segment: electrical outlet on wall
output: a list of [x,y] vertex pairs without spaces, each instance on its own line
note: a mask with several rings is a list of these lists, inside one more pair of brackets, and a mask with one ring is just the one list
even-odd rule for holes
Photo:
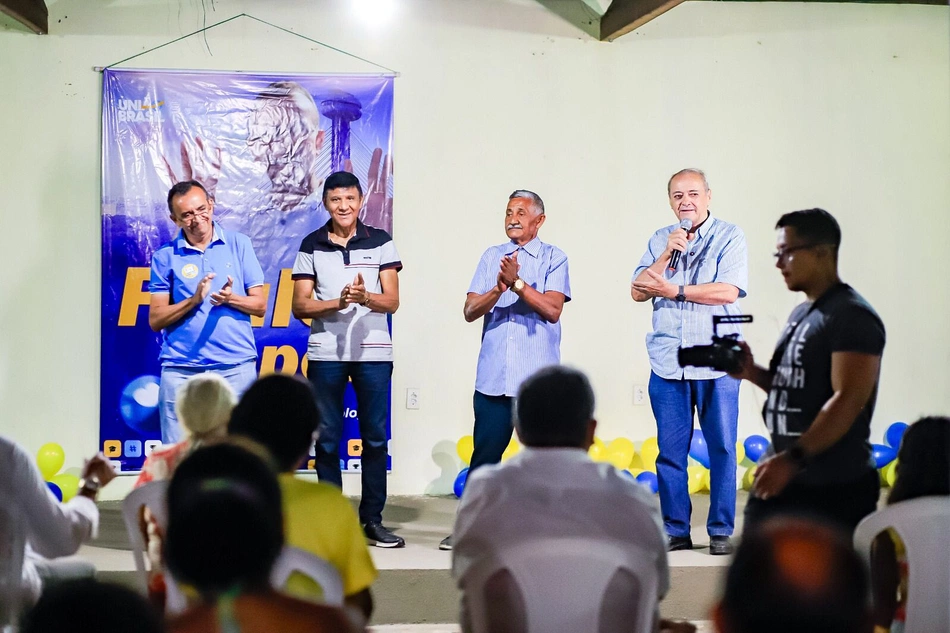
[[420,392],[419,388],[406,388],[406,409],[420,409]]

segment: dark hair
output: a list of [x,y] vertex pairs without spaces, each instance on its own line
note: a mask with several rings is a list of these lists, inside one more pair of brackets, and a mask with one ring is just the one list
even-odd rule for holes
[[925,496],[950,496],[950,418],[941,416],[923,417],[908,427],[903,436],[899,450],[896,478],[886,503],[891,504]]
[[344,171],[339,171],[331,174],[327,177],[324,183],[323,196],[323,200],[325,201],[329,191],[339,188],[348,188],[355,187],[362,198],[363,190],[357,177],[352,173]]
[[169,211],[174,217],[174,211],[172,203],[174,198],[187,194],[191,189],[196,187],[205,193],[206,198],[210,200],[210,196],[204,186],[199,182],[194,180],[185,181],[179,182],[172,186],[168,192],[167,201]]
[[818,244],[831,245],[837,250],[841,242],[841,232],[839,224],[829,212],[819,208],[815,208],[787,213],[780,217],[775,227],[777,229],[786,227],[795,229],[796,235],[811,244]]
[[785,516],[764,522],[759,528],[744,534],[726,576],[723,596],[720,602],[723,617],[733,633],[759,633],[766,630],[772,633],[856,633],[869,630],[868,579],[862,562],[843,533],[831,527],[802,519]]
[[162,616],[144,597],[128,587],[87,578],[56,583],[44,589],[38,601],[26,615],[21,628],[21,633],[46,633],[58,631],[69,631],[73,633],[101,633],[106,618],[110,629],[131,633],[161,633],[164,629]]
[[169,570],[178,581],[191,584],[206,598],[235,590],[254,590],[268,586],[270,571],[284,544],[280,488],[274,471],[262,458],[237,445],[222,443],[197,449],[175,469],[168,490],[169,521],[165,546],[165,555]]
[[269,450],[281,471],[288,471],[294,469],[313,441],[313,434],[318,429],[319,415],[311,385],[304,380],[284,374],[274,373],[258,379],[244,394],[232,412],[228,428],[229,434],[245,436],[259,443]]
[[538,371],[523,382],[518,392],[516,425],[524,445],[548,447],[582,447],[587,437],[587,426],[594,414],[594,394],[587,377],[580,371],[562,366],[551,366]]

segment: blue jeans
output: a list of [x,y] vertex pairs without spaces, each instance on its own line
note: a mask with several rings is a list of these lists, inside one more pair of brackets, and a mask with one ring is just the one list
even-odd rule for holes
[[727,376],[706,380],[676,380],[664,379],[651,372],[649,391],[653,412],[657,422],[659,455],[656,462],[661,508],[667,533],[674,537],[690,536],[691,503],[688,492],[687,458],[693,433],[693,412],[695,408],[707,444],[710,460],[710,507],[707,519],[707,531],[710,536],[728,536],[733,533],[735,517],[736,487],[736,450],[739,380]]
[[162,367],[160,380],[159,401],[159,410],[162,444],[171,444],[179,442],[182,438],[182,432],[174,406],[177,392],[180,386],[187,380],[193,376],[208,372],[213,372],[222,376],[231,386],[239,398],[259,376],[256,367],[256,361],[249,361],[236,366],[212,369],[183,367]]
[[382,523],[382,512],[387,496],[387,473],[388,441],[386,427],[390,402],[390,383],[393,367],[392,362],[311,361],[308,366],[308,378],[314,389],[317,408],[320,416],[318,440],[315,445],[315,464],[319,480],[343,488],[339,451],[344,419],[344,396],[347,383],[351,379],[356,394],[359,426],[362,444],[361,463],[362,496],[359,508],[360,523]]
[[480,466],[499,463],[503,453],[509,444],[512,436],[513,428],[513,413],[515,398],[507,396],[490,396],[475,390],[473,400],[474,413],[475,417],[473,437],[474,443],[474,449],[469,468],[469,476]]

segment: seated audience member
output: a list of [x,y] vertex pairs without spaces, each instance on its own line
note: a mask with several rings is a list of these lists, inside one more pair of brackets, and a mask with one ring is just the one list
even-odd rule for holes
[[80,545],[95,537],[98,528],[99,514],[95,501],[99,489],[117,476],[103,454],[97,454],[85,463],[78,493],[66,503],[59,503],[48,487],[32,456],[23,448],[8,438],[0,436],[0,551],[4,551],[13,542],[25,542],[20,590],[21,594],[13,603],[24,605],[32,604],[39,596],[45,581],[94,574],[94,569],[90,564],[50,560],[75,554]]
[[200,602],[169,622],[169,630],[175,633],[241,632],[246,633],[349,632],[351,628],[342,610],[301,600],[276,592],[269,584],[270,571],[284,544],[280,490],[275,473],[261,458],[240,446],[222,443],[196,450],[180,464],[171,479],[168,494],[169,522],[166,543],[166,561],[173,578],[195,589],[200,596]]
[[146,459],[134,487],[138,487],[153,481],[169,479],[175,468],[191,451],[202,445],[225,437],[227,432],[227,424],[237,399],[235,392],[229,383],[219,374],[209,372],[196,375],[186,380],[177,391],[174,405],[177,417],[185,431],[185,438],[180,442],[156,449]]
[[[373,607],[370,586],[378,577],[355,512],[338,487],[322,483],[305,481],[294,477],[295,470],[308,455],[318,424],[318,413],[310,385],[303,381],[283,374],[273,374],[257,380],[242,397],[232,414],[228,432],[235,437],[246,437],[264,446],[276,460],[283,499],[286,544],[300,548],[328,561],[338,570],[343,582],[346,606],[355,608],[369,618]],[[308,579],[295,575],[290,580],[286,589],[295,596],[306,597],[320,590]]]
[[[899,449],[896,477],[887,501],[888,506],[898,509],[902,502],[927,496],[950,497],[950,417],[925,417],[912,424],[905,432]],[[905,545],[895,530],[889,529],[876,537],[871,547],[871,583],[874,602],[874,624],[882,631],[902,631],[905,619],[908,593],[908,572]],[[944,548],[949,525],[933,525],[933,536],[938,548]],[[944,610],[943,621],[947,620],[946,612],[949,607],[945,601],[940,607]],[[950,599],[950,588],[945,588],[946,594]]]
[[870,633],[871,621],[868,603],[868,580],[863,564],[842,532],[835,527],[788,516],[766,519],[755,531],[744,533],[726,577],[722,598],[712,612],[717,633]]
[[21,633],[102,633],[104,628],[123,633],[161,633],[165,630],[161,613],[153,608],[141,595],[129,588],[92,579],[84,579],[64,582],[45,590],[37,603],[27,614],[21,628]]
[[[461,622],[463,631],[471,631],[468,598],[470,573],[477,563],[499,557],[501,549],[543,538],[571,538],[619,543],[654,554],[658,599],[662,598],[670,587],[665,535],[658,506],[649,492],[609,464],[593,462],[588,455],[596,427],[593,391],[584,373],[557,365],[539,371],[522,383],[517,398],[515,427],[524,449],[505,463],[482,467],[467,481],[453,532],[452,574],[462,592]],[[524,603],[517,590],[512,590],[510,572],[502,570],[498,578],[489,580],[485,589],[495,606],[488,615],[491,630],[525,630],[528,623],[516,621]],[[635,616],[636,600],[631,595],[622,600],[631,617]],[[600,607],[602,596],[592,596],[592,610]]]

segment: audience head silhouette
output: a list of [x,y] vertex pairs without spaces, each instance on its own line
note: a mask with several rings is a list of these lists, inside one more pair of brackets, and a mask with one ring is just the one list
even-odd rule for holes
[[594,404],[593,390],[587,377],[578,370],[562,366],[552,366],[540,370],[523,382],[518,392],[516,426],[520,439],[525,446],[542,447],[566,447],[587,449],[592,444],[596,423],[593,418]]
[[889,504],[925,496],[950,496],[950,418],[939,416],[922,418],[907,428],[902,439],[899,451],[896,478],[888,499]]
[[863,564],[844,535],[830,527],[796,518],[784,517],[766,521],[755,531],[744,534],[727,574],[723,596],[714,613],[717,630],[721,633],[802,633],[862,633],[870,631],[871,622],[868,604],[868,581]]
[[101,633],[106,617],[110,628],[128,633],[161,633],[164,629],[161,615],[145,598],[129,588],[92,579],[65,581],[45,588],[39,600],[27,614],[20,629],[21,633],[46,633],[56,631],[69,631],[73,633]]
[[259,379],[246,391],[232,413],[229,429],[229,434],[250,438],[268,449],[276,461],[278,468],[283,472],[295,470],[313,442],[319,419],[314,397],[309,384],[295,377],[275,373]]
[[227,593],[251,592],[267,589],[270,569],[284,545],[281,495],[275,472],[262,458],[239,446],[223,443],[198,449],[181,463],[172,477],[168,492],[169,521],[165,552],[168,568],[177,580],[193,585],[208,600]]
[[223,376],[213,372],[207,372],[190,377],[176,392],[175,407],[178,418],[193,440],[199,442],[204,439],[218,435],[224,435],[231,412],[237,400],[234,390]]

